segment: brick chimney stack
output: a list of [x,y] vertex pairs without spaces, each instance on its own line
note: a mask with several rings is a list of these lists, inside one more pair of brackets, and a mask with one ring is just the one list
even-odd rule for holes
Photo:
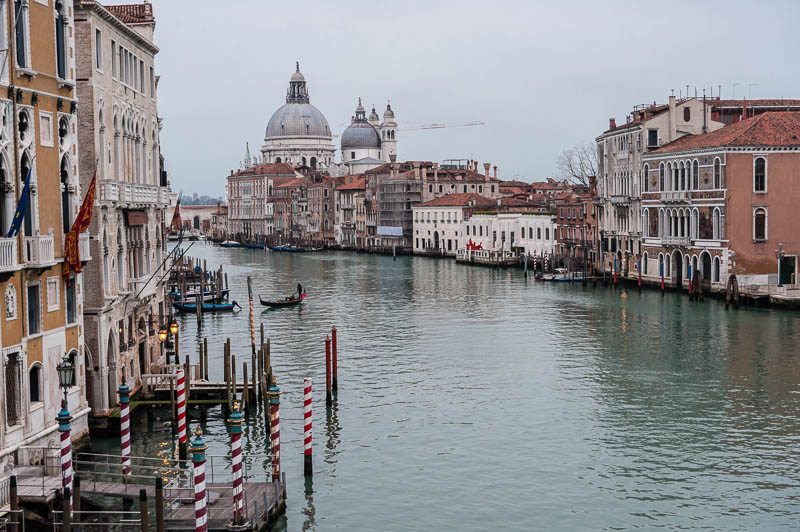
[[613,129],[616,128],[616,123],[615,118],[610,118],[609,121],[609,129]]
[[494,173],[495,174],[493,176],[496,181],[497,177],[497,165],[494,165],[493,169]]
[[489,173],[490,171],[491,163],[487,163],[484,163],[485,177],[486,181],[489,181],[490,179]]

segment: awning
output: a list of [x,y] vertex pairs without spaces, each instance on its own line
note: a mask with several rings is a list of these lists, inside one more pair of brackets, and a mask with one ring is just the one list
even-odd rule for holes
[[130,226],[139,226],[147,224],[147,214],[145,211],[129,210],[126,211],[127,223]]

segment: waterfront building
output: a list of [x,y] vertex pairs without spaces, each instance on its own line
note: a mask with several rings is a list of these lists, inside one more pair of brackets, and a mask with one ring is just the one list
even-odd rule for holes
[[257,238],[270,235],[275,231],[274,214],[274,191],[276,185],[283,184],[296,178],[298,174],[289,163],[269,163],[253,164],[247,156],[243,168],[235,172],[233,170],[227,178],[226,193],[228,204],[228,234],[238,238]]
[[497,201],[474,193],[456,193],[439,197],[413,206],[413,223],[414,253],[431,253],[454,256],[459,248],[464,236],[464,223],[468,221],[472,212],[491,209],[497,206]]
[[314,170],[325,170],[334,164],[336,150],[332,140],[332,135],[327,121],[323,114],[310,103],[310,97],[304,76],[300,73],[298,64],[295,72],[291,76],[286,97],[286,103],[275,111],[268,122],[265,133],[264,143],[261,149],[263,163],[287,163],[291,165],[307,166]]
[[497,166],[494,166],[494,175],[490,176],[491,163],[483,163],[485,173],[481,174],[478,170],[478,162],[473,160],[465,160],[451,159],[444,160],[442,164],[423,162],[412,163],[412,167],[418,168],[418,173],[423,182],[423,190],[422,201],[426,202],[445,195],[460,193],[464,194],[471,193],[494,199],[500,196],[500,182],[497,178]]
[[306,229],[308,225],[307,198],[307,181],[305,177],[297,177],[290,179],[282,179],[282,183],[274,185],[274,234],[280,242],[284,242],[303,239],[306,237]]
[[643,255],[643,277],[659,283],[662,268],[667,286],[679,287],[688,286],[689,279],[700,272],[706,290],[724,290],[729,274],[735,274],[742,290],[772,290],[778,285],[795,285],[800,242],[794,208],[800,162],[800,112],[766,112],[703,135],[681,138],[642,157],[642,170],[645,180],[642,196]]
[[[56,2],[1,1],[2,21],[0,35],[6,53],[0,55],[0,73],[2,121],[0,128],[0,229],[0,290],[3,294],[2,347],[0,354],[0,471],[8,472],[13,465],[27,465],[32,457],[20,450],[21,446],[59,447],[56,417],[63,397],[56,368],[64,356],[76,367],[72,384],[66,389],[67,405],[72,418],[72,439],[79,440],[88,433],[87,373],[96,362],[85,348],[83,318],[85,286],[83,274],[72,271],[65,280],[62,273],[64,258],[64,236],[71,228],[87,188],[81,187],[78,145],[74,9],[72,0]],[[79,234],[78,247],[82,263],[91,259],[88,233]],[[21,195],[26,194],[27,207],[20,225],[13,223]],[[13,236],[6,237],[13,226]]]
[[[594,216],[596,207],[593,194],[588,191],[582,194],[573,191],[565,193],[554,198],[554,206],[553,211],[556,222],[556,239],[557,243],[555,252],[563,261],[564,265],[573,269],[581,269],[593,263],[597,254],[596,227]],[[591,178],[592,189],[596,179]]]
[[330,242],[334,240],[335,214],[335,206],[334,193],[335,179],[319,173],[314,173],[309,176],[309,180],[307,188],[309,217],[308,232],[309,239],[318,242]]
[[[182,204],[180,208],[183,227],[187,233],[196,232],[211,238],[222,238],[226,234],[227,226],[227,212],[228,206],[218,203],[211,205],[186,205]],[[167,217],[171,219],[173,208],[168,208],[166,213]]]
[[626,123],[618,125],[613,118],[609,123],[609,129],[596,138],[598,166],[598,221],[603,254],[603,268],[610,273],[616,256],[617,272],[626,275],[633,270],[634,257],[641,255],[641,156],[686,135],[694,135],[722,128],[724,124],[711,118],[712,109],[708,102],[694,98],[678,100],[671,95],[667,105],[636,106]]
[[149,366],[165,362],[162,344],[155,333],[170,311],[165,294],[165,281],[159,281],[166,255],[165,220],[169,197],[159,140],[161,125],[157,104],[157,78],[153,61],[159,50],[154,43],[155,20],[151,3],[105,6],[93,0],[75,0],[75,31],[78,52],[77,57],[80,135],[80,172],[82,189],[86,187],[97,171],[97,189],[94,215],[90,225],[92,261],[87,267],[84,317],[86,333],[88,394],[94,417],[99,422],[118,401],[118,387],[124,380],[134,392],[140,388],[142,374],[149,373]]
[[470,251],[482,251],[498,253],[505,257],[514,256],[518,253],[541,256],[545,253],[552,256],[555,251],[556,239],[555,233],[556,227],[553,215],[548,212],[506,212],[497,211],[486,213],[476,213],[467,220],[462,222],[459,250],[460,256]]
[[[363,237],[365,230],[365,217],[363,221],[358,219],[363,216],[366,184],[366,179],[362,176],[344,176],[335,189],[335,203],[336,213],[334,230],[336,243],[348,247],[364,246]],[[360,233],[361,239],[357,238]]]

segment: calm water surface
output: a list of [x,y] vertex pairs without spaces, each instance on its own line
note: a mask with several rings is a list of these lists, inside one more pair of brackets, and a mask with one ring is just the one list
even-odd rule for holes
[[[464,266],[448,260],[335,253],[281,254],[196,243],[188,254],[208,259],[209,268],[225,265],[234,298],[247,308],[246,275],[264,297],[288,295],[301,281],[309,295],[301,307],[256,312],[272,342],[272,362],[281,390],[282,467],[287,476],[289,508],[275,530],[548,530],[553,531],[655,529],[750,531],[800,527],[800,365],[800,314],[765,310],[726,311],[718,301],[691,303],[678,295],[527,282],[521,273]],[[250,361],[247,312],[206,317],[200,334],[209,338],[212,379],[222,376],[222,343],[230,335],[234,353]],[[314,377],[314,484],[304,481],[302,459],[302,377]],[[337,405],[327,413],[324,404],[324,337],[334,323],[339,331],[339,392]],[[155,455],[170,435],[168,426],[158,422],[150,429],[139,414],[133,436],[134,454]],[[205,426],[212,453],[228,453],[228,438],[218,409],[209,411]],[[245,452],[267,452],[262,416],[253,414],[247,422]],[[193,315],[181,318],[181,350],[195,357],[198,332]]]

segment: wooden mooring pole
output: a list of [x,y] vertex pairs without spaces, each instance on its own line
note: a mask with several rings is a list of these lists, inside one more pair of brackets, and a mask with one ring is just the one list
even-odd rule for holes
[[69,487],[65,487],[63,491],[62,504],[62,532],[72,532],[71,519],[71,491]]
[[143,532],[149,532],[149,516],[148,509],[147,494],[146,489],[142,488],[139,495],[140,505],[140,530]]
[[156,498],[155,505],[156,532],[164,532],[164,499],[163,480],[159,475],[157,478],[156,476],[155,497]]
[[19,532],[18,522],[20,522],[18,510],[19,510],[18,493],[17,479],[16,475],[11,475],[10,479],[9,494],[9,501],[11,513],[10,527],[9,528],[10,532]]
[[331,340],[329,336],[326,336],[325,341],[325,355],[326,377],[326,405],[329,406],[332,404],[332,400],[331,373]]
[[338,355],[337,334],[337,330],[335,326],[332,326],[331,332],[332,362],[332,390],[336,393],[338,390]]
[[80,523],[81,501],[81,486],[80,477],[75,476],[73,482],[73,495],[72,500],[73,506],[73,510],[76,514],[72,520],[76,523]]

